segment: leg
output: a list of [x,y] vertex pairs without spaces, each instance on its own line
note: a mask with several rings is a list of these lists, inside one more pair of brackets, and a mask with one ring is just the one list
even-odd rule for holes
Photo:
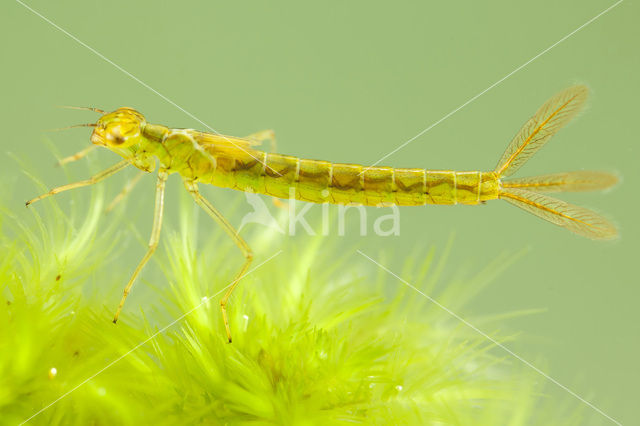
[[162,223],[165,185],[168,175],[165,170],[161,169],[158,173],[158,177],[156,187],[156,196],[155,203],[153,224],[147,252],[134,271],[124,290],[123,296],[115,314],[113,321],[113,323],[116,323],[129,293],[135,280],[156,249],[158,244]]
[[76,182],[51,189],[50,191],[26,202],[27,206],[35,202],[47,197],[64,191],[94,184],[112,175],[121,170],[130,164],[127,160],[122,160],[122,161],[99,173],[86,180]]
[[98,146],[92,144],[86,148],[70,156],[64,158],[58,161],[57,166],[61,166],[68,163],[76,161],[84,157],[94,149]]
[[196,183],[185,180],[184,183],[186,188],[194,198],[197,204],[205,210],[218,224],[222,226],[225,231],[231,237],[242,252],[245,258],[244,264],[223,297],[220,302],[221,309],[224,323],[229,343],[232,341],[226,307],[229,298],[240,280],[246,272],[253,258],[252,251],[245,241],[241,238],[231,224],[223,217],[221,213],[206,200],[199,192]]
[[108,206],[104,212],[109,212],[121,201],[122,201],[135,186],[143,176],[144,176],[145,172],[139,171],[134,178],[129,181],[123,189],[112,201]]

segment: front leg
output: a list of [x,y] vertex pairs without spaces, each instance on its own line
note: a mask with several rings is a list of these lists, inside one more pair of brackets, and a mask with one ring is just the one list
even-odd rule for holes
[[226,292],[220,302],[221,310],[229,344],[232,340],[226,308],[228,300],[242,277],[245,275],[253,258],[253,254],[251,249],[245,241],[238,234],[234,227],[223,217],[221,213],[200,194],[196,183],[185,179],[184,184],[187,190],[194,198],[197,204],[205,210],[218,224],[222,226],[226,233],[232,238],[234,242],[240,249],[245,258],[245,262]]
[[72,155],[64,158],[60,159],[57,164],[59,166],[65,165],[65,164],[77,161],[82,158],[86,156],[98,146],[91,144],[93,145],[91,145]]
[[126,167],[130,164],[127,160],[123,160],[118,163],[99,173],[86,180],[76,182],[53,188],[49,191],[41,195],[26,202],[26,206],[50,196],[69,190],[81,187],[92,185],[101,181],[116,173]]
[[129,180],[125,186],[117,196],[110,203],[105,210],[107,213],[113,210],[116,206],[119,203],[132,191],[135,186],[145,174],[145,171],[139,170],[135,177]]

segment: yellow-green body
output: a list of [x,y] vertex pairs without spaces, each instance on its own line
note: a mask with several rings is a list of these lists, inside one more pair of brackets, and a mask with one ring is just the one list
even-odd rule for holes
[[[587,99],[587,87],[573,86],[559,93],[543,104],[514,137],[493,171],[441,171],[334,163],[304,159],[254,149],[260,140],[274,139],[268,131],[241,138],[151,124],[136,110],[124,107],[111,112],[88,108],[102,115],[97,122],[80,126],[94,127],[91,137],[92,147],[103,146],[124,158],[120,162],[86,180],[63,185],[28,201],[27,205],[52,195],[75,188],[94,184],[131,165],[147,173],[159,166],[153,224],[148,251],[136,268],[127,284],[114,318],[116,322],[135,279],[158,246],[162,221],[165,185],[169,174],[178,173],[196,203],[221,225],[243,253],[245,262],[220,302],[227,336],[231,343],[231,333],[225,306],[239,281],[246,273],[253,257],[250,247],[221,213],[199,193],[198,183],[202,183],[281,198],[294,198],[305,202],[380,206],[391,205],[410,206],[430,204],[475,204],[494,199],[503,199],[550,222],[583,236],[595,239],[609,239],[617,237],[616,227],[601,216],[587,209],[547,196],[544,192],[585,191],[609,188],[617,182],[617,176],[606,172],[580,171],[512,179],[506,179],[514,173],[581,109]],[[65,163],[82,158],[92,148],[86,148],[60,162]],[[136,177],[115,200],[120,199],[131,189]]]
[[484,201],[498,198],[498,178],[494,172],[466,171],[435,171],[413,168],[395,168],[379,166],[368,167],[352,164],[331,163],[326,161],[312,160],[256,150],[249,145],[232,145],[238,138],[215,137],[216,143],[211,141],[210,135],[189,129],[173,129],[160,125],[146,124],[142,130],[142,140],[135,146],[123,149],[119,153],[126,158],[135,158],[139,162],[138,167],[147,170],[151,156],[155,157],[169,173],[177,173],[187,179],[202,183],[281,198],[294,198],[305,202],[377,206],[394,204],[404,206],[431,204],[475,204]]

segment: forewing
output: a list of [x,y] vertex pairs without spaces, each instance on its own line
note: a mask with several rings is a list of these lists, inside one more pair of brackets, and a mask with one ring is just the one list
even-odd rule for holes
[[243,153],[246,155],[250,155],[250,153],[254,152],[254,146],[259,144],[259,142],[247,139],[230,136],[194,131],[193,134],[196,142],[212,154],[234,154]]

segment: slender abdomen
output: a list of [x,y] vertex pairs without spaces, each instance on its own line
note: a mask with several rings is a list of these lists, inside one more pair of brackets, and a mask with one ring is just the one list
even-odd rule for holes
[[391,168],[378,166],[372,167],[350,164],[331,163],[323,161],[302,159],[284,155],[252,151],[253,157],[239,158],[216,157],[216,167],[209,178],[202,180],[213,185],[264,194],[280,198],[294,198],[305,202],[343,204],[358,204],[376,206],[395,204],[401,205],[448,204],[476,204],[482,201],[498,198],[498,180],[493,172],[477,172],[431,171],[422,169]]

